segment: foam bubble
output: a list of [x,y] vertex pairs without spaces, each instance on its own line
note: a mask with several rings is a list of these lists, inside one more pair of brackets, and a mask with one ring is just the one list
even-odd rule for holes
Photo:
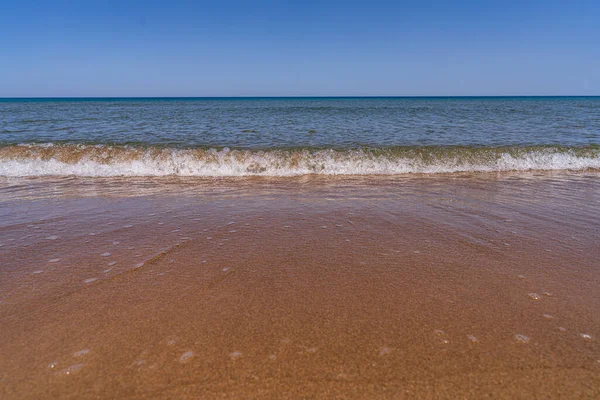
[[194,357],[194,353],[191,351],[187,351],[180,356],[179,361],[179,362],[183,363],[187,363],[188,362]]
[[74,364],[58,372],[58,374],[63,375],[71,375],[80,371],[85,365],[86,364]]
[[533,300],[540,300],[541,298],[541,296],[539,294],[535,293],[529,293],[528,296]]
[[392,349],[384,346],[380,348],[379,355],[382,356],[389,354],[392,352]]
[[515,336],[514,336],[517,342],[525,344],[529,343],[531,339],[527,336],[522,334],[515,334]]
[[434,334],[441,343],[445,344],[449,344],[450,342],[448,336],[445,331],[441,330],[436,330],[435,329]]
[[74,357],[81,357],[86,355],[90,353],[90,350],[88,349],[84,349],[79,351],[78,351],[73,354]]
[[467,335],[467,339],[472,342],[474,342],[472,343],[478,342],[477,336],[476,338],[474,335]]

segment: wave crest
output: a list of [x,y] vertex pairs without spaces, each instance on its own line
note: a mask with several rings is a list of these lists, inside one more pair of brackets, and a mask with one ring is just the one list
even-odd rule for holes
[[334,175],[389,175],[419,173],[425,174],[467,172],[487,172],[545,170],[579,170],[600,169],[600,147],[546,147],[542,146],[489,148],[451,147],[401,147],[374,149],[370,148],[337,150],[331,149],[251,150],[207,149],[146,148],[131,146],[38,144],[34,145],[16,145],[0,147],[0,176],[103,176],[202,176],[206,177],[229,176],[292,176],[313,174]]

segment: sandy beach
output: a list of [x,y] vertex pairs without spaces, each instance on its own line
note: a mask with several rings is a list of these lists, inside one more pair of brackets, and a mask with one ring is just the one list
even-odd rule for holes
[[262,398],[436,399],[527,398],[593,399],[600,397],[600,180],[597,172],[564,172],[398,177],[334,177],[209,179],[94,179],[74,178],[2,179],[0,210],[0,397],[4,399],[51,399],[115,398],[130,399]]

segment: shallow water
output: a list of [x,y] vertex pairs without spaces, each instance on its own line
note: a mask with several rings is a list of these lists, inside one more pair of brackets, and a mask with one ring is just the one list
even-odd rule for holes
[[600,393],[599,243],[600,187],[598,173],[558,172],[369,177],[306,176],[291,178],[0,178],[0,354],[1,398],[79,398],[87,396],[129,398],[245,398],[275,393],[284,398],[296,398],[299,391],[317,398],[343,397],[390,398],[408,390],[420,398],[534,397],[597,398]]

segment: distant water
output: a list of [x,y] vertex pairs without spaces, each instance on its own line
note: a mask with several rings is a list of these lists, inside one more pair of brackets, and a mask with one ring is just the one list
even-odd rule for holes
[[0,99],[0,176],[74,175],[91,176],[154,176],[167,175],[212,176],[332,174],[387,174],[522,170],[575,170],[600,169],[600,97],[500,97],[496,98],[292,98],[204,99]]

